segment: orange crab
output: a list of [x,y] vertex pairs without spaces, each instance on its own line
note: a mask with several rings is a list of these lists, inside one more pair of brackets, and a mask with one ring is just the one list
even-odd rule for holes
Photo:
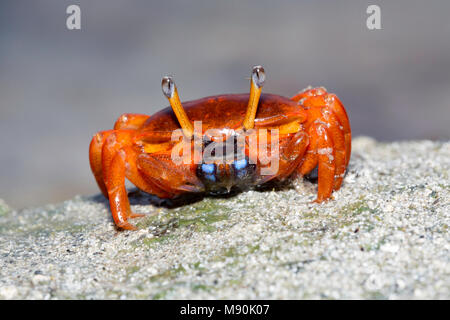
[[[235,94],[219,95],[181,103],[172,77],[164,77],[162,83],[163,92],[171,105],[151,116],[140,114],[123,114],[116,122],[113,130],[102,131],[94,135],[90,145],[89,155],[91,168],[100,189],[109,200],[113,218],[117,227],[123,229],[136,229],[127,219],[143,216],[131,211],[125,184],[125,177],[140,189],[161,198],[173,198],[181,194],[191,192],[205,192],[216,193],[229,192],[231,187],[243,187],[262,184],[273,179],[283,180],[295,173],[306,175],[318,166],[318,193],[316,201],[321,202],[330,198],[333,191],[340,189],[351,155],[351,130],[347,114],[342,104],[335,94],[328,93],[324,88],[307,88],[291,98],[270,94],[260,94],[266,77],[262,66],[255,66],[252,71],[250,83],[250,94]],[[173,139],[173,132],[181,129],[184,143],[188,142],[193,148],[198,144],[203,152],[211,142],[224,141],[237,145],[237,141],[243,137],[242,158],[232,156],[225,161],[215,158],[207,161],[203,155],[196,159],[191,153],[180,162],[173,161],[174,148],[182,143],[179,139]],[[265,142],[277,139],[276,145],[261,144],[262,132],[277,132]],[[258,157],[262,148],[267,150],[268,155],[278,155],[263,163]],[[263,174],[263,170],[272,164],[275,158],[278,170],[269,174]],[[250,132],[256,134],[257,147],[252,149],[249,145]],[[200,131],[194,128],[192,120],[201,121]],[[210,130],[215,130],[219,135],[212,135]]]

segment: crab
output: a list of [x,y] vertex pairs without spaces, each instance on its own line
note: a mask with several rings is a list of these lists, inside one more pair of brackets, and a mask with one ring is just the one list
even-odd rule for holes
[[[172,199],[184,193],[227,193],[233,188],[244,188],[263,184],[271,180],[283,180],[294,175],[304,176],[318,168],[318,188],[316,202],[322,202],[331,198],[333,191],[341,187],[351,155],[351,128],[344,106],[335,94],[329,93],[324,87],[307,88],[290,98],[272,94],[261,94],[266,75],[262,66],[254,66],[251,73],[249,94],[224,94],[181,103],[173,77],[163,77],[162,89],[171,106],[151,115],[125,113],[119,117],[112,130],[100,131],[93,136],[89,151],[90,165],[97,183],[104,196],[109,199],[112,216],[117,228],[130,230],[137,229],[128,219],[144,216],[131,211],[125,183],[126,178],[139,189],[162,199]],[[224,144],[236,147],[223,158],[213,156],[224,148]],[[205,153],[212,143],[219,143],[208,157]],[[180,150],[194,151],[187,153],[175,161],[173,155],[179,155]],[[262,162],[261,151],[265,151],[268,156]],[[276,170],[269,170],[276,161]],[[201,128],[195,124],[201,120]],[[179,133],[174,140],[174,131]],[[252,141],[256,143],[256,147],[252,147]],[[200,153],[194,152],[198,146]]]

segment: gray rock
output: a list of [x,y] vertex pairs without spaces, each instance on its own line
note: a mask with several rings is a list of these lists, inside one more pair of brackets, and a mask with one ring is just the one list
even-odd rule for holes
[[146,217],[135,220],[140,230],[133,232],[119,232],[114,228],[107,201],[100,195],[89,197],[76,197],[60,204],[22,210],[11,210],[0,200],[0,299],[125,299],[129,298],[148,299],[202,299],[206,298],[229,299],[340,299],[344,298],[383,299],[450,299],[450,240],[448,227],[450,223],[450,143],[424,141],[383,144],[366,137],[354,138],[352,158],[343,186],[334,196],[334,200],[323,204],[313,203],[318,185],[299,179],[287,185],[249,191],[225,198],[209,197],[170,208],[156,203],[154,198],[144,194],[130,195],[134,212],[149,213]]

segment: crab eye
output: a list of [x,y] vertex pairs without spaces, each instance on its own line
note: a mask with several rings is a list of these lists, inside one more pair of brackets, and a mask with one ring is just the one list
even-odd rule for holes
[[262,87],[265,81],[266,76],[265,75],[265,71],[263,67],[261,66],[254,66],[252,72],[252,78],[253,82],[257,85],[258,88]]
[[171,98],[173,96],[174,90],[174,82],[171,76],[166,76],[164,77],[163,77],[161,85],[162,86],[162,90],[164,94],[167,98]]

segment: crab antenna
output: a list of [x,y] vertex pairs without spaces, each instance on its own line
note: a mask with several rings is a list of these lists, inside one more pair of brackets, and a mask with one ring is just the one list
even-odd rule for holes
[[253,129],[254,125],[254,122],[261,93],[262,89],[265,79],[265,72],[263,66],[254,66],[252,70],[251,83],[249,99],[247,110],[244,120],[243,125],[245,130]]
[[188,137],[192,137],[194,131],[193,126],[188,117],[181,103],[175,83],[171,76],[165,76],[162,80],[162,90],[164,94],[168,99],[171,106],[180,124],[184,133]]

